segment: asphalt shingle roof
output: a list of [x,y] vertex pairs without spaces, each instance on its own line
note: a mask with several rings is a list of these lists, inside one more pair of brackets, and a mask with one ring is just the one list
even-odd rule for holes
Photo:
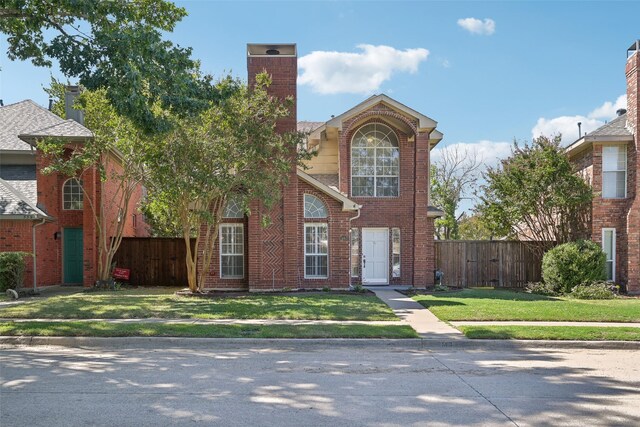
[[325,124],[325,122],[303,121],[301,121],[297,123],[297,130],[300,132],[310,132]]
[[0,219],[4,216],[19,216],[42,217],[46,217],[47,215],[39,209],[37,208],[35,204],[30,202],[26,196],[6,181],[0,178]]
[[29,201],[32,205],[36,205],[37,201],[37,193],[36,168],[35,164],[27,165],[4,165],[0,164],[0,179],[2,179],[12,187],[25,196],[27,201]]
[[633,135],[626,127],[627,117],[626,113],[617,117],[599,128],[588,134],[590,136],[622,136]]
[[56,124],[49,126],[28,132],[21,133],[20,136],[29,137],[67,137],[71,138],[75,137],[90,138],[94,136],[90,130],[71,119],[68,119]]
[[0,107],[0,150],[31,151],[31,146],[27,143],[19,139],[18,135],[31,132],[64,122],[64,120],[31,100],[25,100],[20,102]]

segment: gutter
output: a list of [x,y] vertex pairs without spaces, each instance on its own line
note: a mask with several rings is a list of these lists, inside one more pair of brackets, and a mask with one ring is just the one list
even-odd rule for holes
[[33,288],[34,292],[37,291],[37,257],[36,252],[37,254],[36,247],[36,227],[43,225],[46,221],[46,218],[43,218],[40,223],[34,223],[32,226],[32,245],[33,267]]

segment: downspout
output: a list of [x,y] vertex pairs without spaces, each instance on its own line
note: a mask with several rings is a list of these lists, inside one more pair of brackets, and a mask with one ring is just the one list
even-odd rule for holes
[[37,267],[36,244],[36,227],[43,225],[47,220],[43,218],[40,223],[34,223],[32,226],[32,246],[33,268],[33,291],[36,292],[37,290]]
[[[352,239],[350,234],[349,239],[349,259],[350,259],[348,275],[349,281],[349,289],[352,289],[352,276],[351,267],[352,245]],[[355,220],[359,218],[361,214],[361,210],[362,206],[359,206],[357,215],[355,217],[349,218],[349,230],[351,234],[352,229],[351,225],[351,221]],[[361,271],[361,275],[362,277],[362,273]]]

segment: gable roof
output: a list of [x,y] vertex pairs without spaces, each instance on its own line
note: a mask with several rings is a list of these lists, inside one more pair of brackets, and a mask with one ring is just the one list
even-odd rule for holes
[[308,121],[299,121],[297,124],[297,131],[302,132],[311,132],[324,125],[325,123],[326,122]]
[[362,206],[356,203],[349,199],[344,195],[337,190],[319,181],[298,168],[297,171],[297,176],[308,184],[338,201],[342,202],[343,206],[342,211],[355,211],[359,210]]
[[443,138],[443,134],[435,128],[438,126],[436,121],[403,104],[384,94],[380,94],[372,96],[343,113],[332,118],[324,124],[316,128],[312,132],[312,137],[317,136],[316,134],[323,131],[328,127],[333,127],[342,130],[343,122],[348,119],[378,104],[382,103],[401,114],[411,117],[417,120],[418,124],[418,130],[422,132],[430,132],[430,145],[434,146]]
[[28,151],[33,150],[31,146],[19,138],[18,135],[31,132],[39,129],[57,124],[63,121],[61,118],[31,100],[25,100],[16,103],[0,107],[0,150],[15,151]]
[[36,164],[20,165],[8,165],[0,164],[0,179],[2,179],[16,190],[25,196],[27,201],[34,205],[37,203],[37,192],[36,169]]
[[81,138],[92,138],[93,134],[91,131],[74,120],[68,119],[59,123],[39,129],[33,131],[20,134],[19,138],[23,140],[31,140],[36,138],[47,137]]
[[566,149],[567,154],[571,156],[591,146],[592,142],[632,142],[634,139],[633,133],[627,128],[627,114],[624,113],[590,133],[585,135],[571,144]]
[[49,219],[50,217],[40,209],[22,193],[10,185],[7,181],[0,179],[0,219],[22,219],[26,220],[41,219]]

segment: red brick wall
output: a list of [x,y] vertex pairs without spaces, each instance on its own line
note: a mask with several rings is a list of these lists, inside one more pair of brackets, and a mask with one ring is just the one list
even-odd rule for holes
[[[429,135],[424,133],[408,135],[385,120],[388,116],[404,122],[415,131],[417,123],[399,114],[382,104],[378,105],[344,122],[339,144],[339,172],[340,190],[348,195],[354,201],[362,205],[360,218],[352,222],[352,226],[360,229],[370,227],[400,228],[401,236],[401,277],[393,279],[390,265],[389,276],[391,284],[412,284],[417,287],[433,283],[434,256],[433,239],[433,219],[427,218],[428,192]],[[393,129],[398,137],[400,154],[400,180],[399,196],[390,198],[357,197],[351,196],[351,140],[355,132],[362,126],[373,122],[382,123]],[[389,244],[389,260],[391,260],[391,244]],[[408,142],[409,136],[414,136],[414,141]]]
[[628,159],[628,181],[629,195],[632,199],[628,211],[628,257],[627,261],[628,291],[640,294],[640,180],[638,176],[640,169],[640,84],[640,51],[636,50],[634,54],[628,58],[625,71],[627,83],[627,125],[634,134],[635,142],[630,144]]

